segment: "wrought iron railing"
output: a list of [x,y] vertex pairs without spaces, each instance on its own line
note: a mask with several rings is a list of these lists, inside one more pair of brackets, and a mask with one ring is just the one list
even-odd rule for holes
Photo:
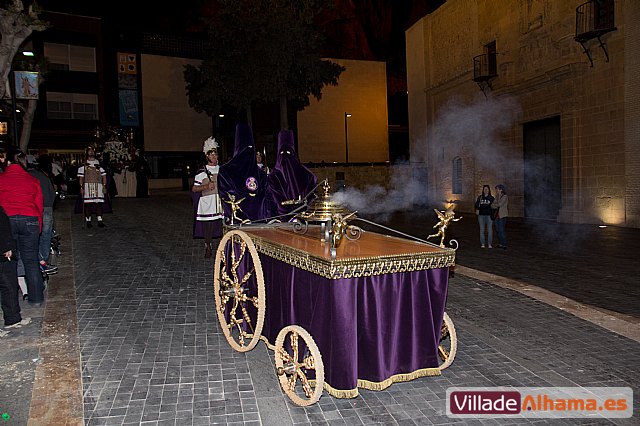
[[474,70],[474,81],[478,82],[487,81],[497,76],[497,59],[495,53],[485,54],[479,55],[473,58]]
[[615,30],[615,23],[614,0],[591,0],[582,4],[576,8],[576,32],[575,39],[581,43],[600,36],[608,32]]

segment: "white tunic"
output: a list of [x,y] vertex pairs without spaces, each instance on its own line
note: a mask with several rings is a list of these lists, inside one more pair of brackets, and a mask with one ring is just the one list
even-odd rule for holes
[[84,203],[100,203],[104,202],[104,195],[102,182],[102,178],[106,176],[106,172],[99,164],[98,160],[88,160],[86,164],[80,167],[79,167],[77,175],[85,180],[83,188],[84,190],[83,199],[84,197]]
[[[196,220],[201,221],[209,221],[223,218],[223,212],[220,198],[217,191],[213,194],[209,195],[202,195],[200,198],[196,214]],[[194,186],[198,186],[202,185],[204,180],[209,177],[206,172],[202,171],[195,176],[194,181]],[[206,167],[212,179],[217,180],[217,176],[219,171],[219,166],[211,166],[207,165]]]

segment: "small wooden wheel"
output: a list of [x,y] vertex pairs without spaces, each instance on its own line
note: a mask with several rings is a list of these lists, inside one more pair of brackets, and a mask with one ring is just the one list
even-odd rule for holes
[[254,348],[259,340],[264,322],[266,306],[263,272],[257,250],[249,237],[244,231],[232,230],[225,234],[220,243],[216,253],[214,271],[214,291],[216,312],[223,332],[230,345],[239,352],[245,352]]
[[[275,358],[276,370],[282,389],[295,405],[306,406],[313,404],[319,400],[323,391],[324,379],[324,366],[320,352],[311,335],[302,327],[295,325],[291,325],[283,328],[279,333],[275,342]],[[315,379],[309,376],[315,374]],[[296,386],[300,380],[300,386]]]
[[441,334],[438,349],[438,354],[440,361],[438,368],[441,370],[448,368],[452,363],[455,357],[457,350],[457,337],[454,325],[447,313],[445,312],[443,317],[443,321],[441,329]]

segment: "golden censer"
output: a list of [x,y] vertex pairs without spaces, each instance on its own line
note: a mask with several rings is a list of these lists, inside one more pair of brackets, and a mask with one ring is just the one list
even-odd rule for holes
[[343,236],[350,240],[355,240],[359,239],[363,231],[360,227],[348,224],[349,221],[357,218],[356,211],[352,212],[335,202],[330,191],[330,187],[327,180],[323,180],[322,191],[317,197],[309,206],[307,210],[295,216],[294,223],[294,232],[307,233],[310,225],[320,225],[320,241],[329,243],[331,256],[335,258],[336,250],[340,245]]

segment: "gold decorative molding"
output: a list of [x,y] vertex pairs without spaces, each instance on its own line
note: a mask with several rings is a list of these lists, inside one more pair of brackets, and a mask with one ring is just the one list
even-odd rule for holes
[[449,267],[455,265],[455,249],[443,248],[437,251],[404,253],[400,255],[377,256],[342,259],[338,258],[334,259],[319,257],[302,250],[280,244],[248,232],[258,252],[287,264],[329,279],[352,278],[366,277],[393,273],[408,272]]

